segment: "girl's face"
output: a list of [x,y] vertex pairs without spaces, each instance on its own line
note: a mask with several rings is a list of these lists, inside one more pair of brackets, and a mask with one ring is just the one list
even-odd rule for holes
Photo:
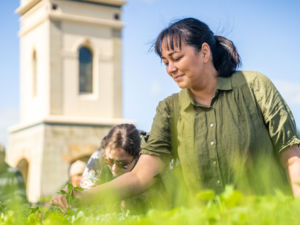
[[135,164],[137,159],[136,159],[125,151],[124,149],[120,148],[112,148],[108,146],[104,149],[105,151],[105,159],[108,165],[109,166],[114,177],[120,176],[121,175],[132,170]]
[[79,187],[80,186],[81,176],[82,178],[82,173],[77,173],[79,174],[75,174],[71,176],[71,182],[74,187]]
[[204,69],[202,49],[198,51],[193,47],[182,42],[181,47],[175,46],[174,45],[174,49],[168,49],[165,42],[169,40],[162,41],[162,60],[166,67],[167,72],[174,80],[180,88],[187,88],[192,89],[200,84],[202,79],[204,78],[203,73]]

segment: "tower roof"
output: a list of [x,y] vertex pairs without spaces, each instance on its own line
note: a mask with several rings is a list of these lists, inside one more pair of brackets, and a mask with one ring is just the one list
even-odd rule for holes
[[[127,1],[121,0],[61,0],[64,1],[69,1],[89,3],[103,5],[110,6],[119,7],[123,6],[126,2]],[[21,4],[19,8],[15,12],[21,15],[25,14],[25,13],[37,4],[42,1],[45,1],[43,0],[21,0]],[[55,2],[53,0],[47,1],[51,2]]]

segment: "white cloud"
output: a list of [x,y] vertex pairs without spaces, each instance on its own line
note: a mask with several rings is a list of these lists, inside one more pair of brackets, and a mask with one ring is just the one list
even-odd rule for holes
[[7,145],[8,139],[8,127],[9,127],[16,124],[18,121],[18,109],[5,109],[0,111],[0,144],[5,145]]
[[275,85],[278,89],[281,94],[288,104],[293,105],[300,105],[300,83],[287,81],[279,80],[275,80],[274,83]]

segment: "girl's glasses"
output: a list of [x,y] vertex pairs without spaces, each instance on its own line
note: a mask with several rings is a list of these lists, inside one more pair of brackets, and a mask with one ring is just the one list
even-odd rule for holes
[[110,166],[113,166],[114,164],[119,168],[124,169],[128,169],[130,165],[135,159],[134,157],[130,162],[123,162],[121,161],[108,158],[105,158],[106,163]]

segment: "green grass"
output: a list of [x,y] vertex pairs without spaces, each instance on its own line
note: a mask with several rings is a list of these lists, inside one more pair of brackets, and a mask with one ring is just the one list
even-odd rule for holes
[[209,190],[203,191],[194,196],[192,203],[189,207],[178,206],[171,209],[149,209],[145,214],[136,214],[129,212],[123,213],[117,210],[99,205],[79,208],[72,208],[65,215],[57,207],[31,207],[27,205],[16,204],[12,206],[1,207],[0,218],[0,224],[13,225],[24,224],[33,225],[39,224],[48,225],[58,225],[62,224],[87,225],[97,224],[110,225],[127,225],[131,224],[140,225],[171,225],[220,224],[224,225],[229,224],[253,225],[280,224],[288,225],[299,224],[300,206],[300,198],[294,198],[278,192],[274,195],[266,196],[247,196],[235,190],[229,185],[221,195],[215,195],[214,192]]

